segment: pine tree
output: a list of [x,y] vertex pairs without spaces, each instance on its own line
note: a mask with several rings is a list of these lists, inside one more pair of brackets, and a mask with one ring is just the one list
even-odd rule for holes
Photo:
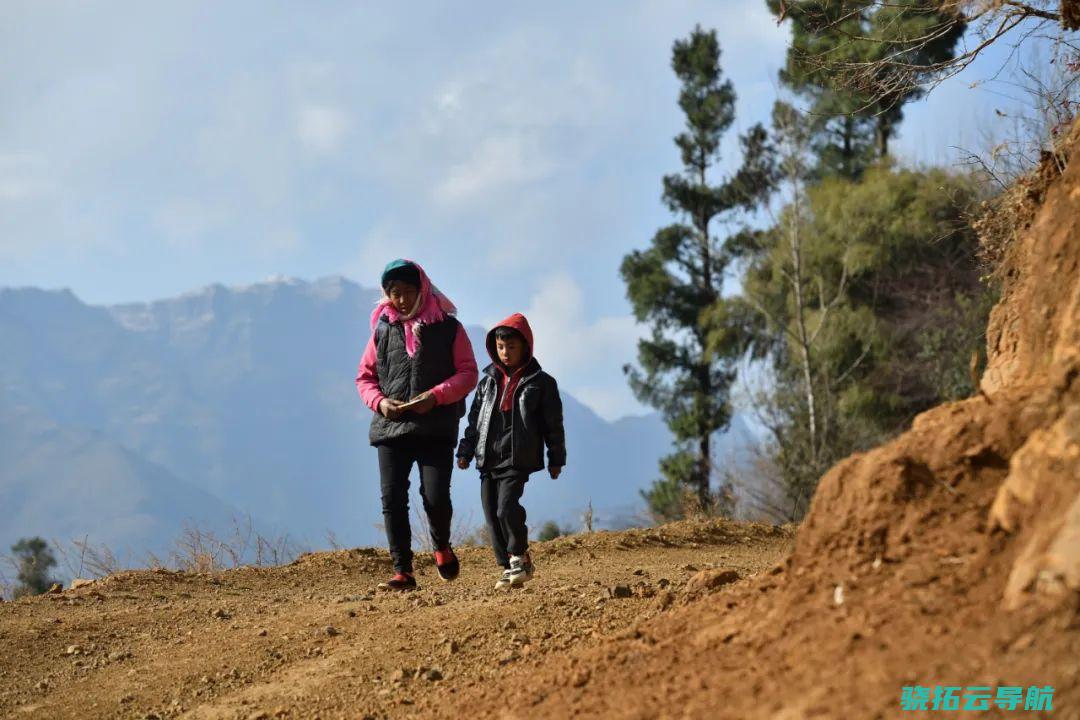
[[18,573],[17,577],[19,584],[14,592],[16,596],[41,594],[50,588],[54,581],[49,576],[49,570],[57,564],[54,556],[45,540],[39,537],[20,539],[11,549],[18,563]]
[[719,160],[721,139],[734,121],[735,94],[731,82],[722,77],[719,45],[715,32],[696,28],[687,39],[674,42],[672,67],[682,85],[678,102],[686,118],[685,130],[674,139],[682,158],[683,172],[663,177],[662,199],[680,221],[658,230],[649,248],[626,255],[620,269],[637,320],[651,325],[652,336],[639,342],[637,368],[628,365],[625,369],[637,398],[661,410],[679,449],[661,461],[661,479],[644,495],[655,515],[664,518],[680,516],[682,492],[692,490],[702,508],[715,507],[718,496],[711,491],[713,463],[710,438],[730,421],[729,387],[734,377],[735,343],[710,343],[710,319],[723,315],[721,289],[728,259],[709,226],[719,217],[755,207],[771,188],[773,170],[765,130],[757,124],[742,138],[743,164],[734,174],[713,185],[711,177]]
[[767,0],[770,9],[792,23],[792,40],[780,78],[787,87],[809,101],[808,113],[813,120],[814,143],[819,160],[819,175],[858,178],[869,164],[888,155],[889,143],[903,117],[903,105],[922,96],[925,92],[907,76],[950,59],[966,25],[954,10],[943,9],[941,1],[930,0]]

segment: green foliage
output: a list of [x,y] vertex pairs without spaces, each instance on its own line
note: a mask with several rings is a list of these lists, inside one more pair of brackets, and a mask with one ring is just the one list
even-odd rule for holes
[[653,482],[649,489],[638,491],[646,505],[653,520],[658,523],[664,523],[686,518],[686,498],[687,490],[685,486],[676,480],[663,477]]
[[[792,40],[780,78],[785,85],[808,102],[820,178],[835,175],[855,179],[877,159],[887,156],[888,144],[903,116],[903,105],[924,95],[922,90],[895,73],[894,68],[923,69],[950,59],[966,26],[937,0],[895,0],[885,3],[872,0],[788,0],[783,3],[785,18],[792,24]],[[782,0],[766,0],[773,14],[780,14]]]
[[561,536],[569,534],[569,532],[560,527],[556,521],[550,520],[542,525],[538,533],[537,540],[542,541],[551,540]]
[[687,448],[683,447],[661,459],[660,464],[662,478],[654,482],[648,490],[639,491],[645,501],[650,513],[657,522],[668,522],[685,518],[687,514],[687,496],[689,489],[694,487],[695,475],[698,471],[698,463],[695,454]]
[[656,232],[650,247],[626,255],[620,269],[636,319],[651,326],[651,337],[638,342],[638,367],[625,366],[631,387],[639,399],[661,410],[681,449],[661,463],[663,478],[646,497],[653,511],[668,517],[678,488],[692,488],[703,505],[709,501],[712,470],[709,442],[713,433],[725,427],[731,417],[727,391],[734,377],[732,361],[743,342],[732,332],[720,339],[709,326],[725,314],[720,293],[728,259],[717,239],[710,234],[710,224],[717,218],[756,206],[772,186],[773,166],[764,128],[756,124],[741,140],[743,163],[735,173],[714,185],[708,175],[718,161],[721,139],[733,122],[735,94],[730,82],[722,78],[719,46],[715,32],[696,28],[688,39],[674,42],[672,67],[682,84],[678,103],[686,117],[686,129],[674,139],[683,163],[683,172],[663,177],[663,201],[680,220]]
[[39,537],[21,539],[10,548],[18,564],[18,585],[15,590],[15,596],[34,595],[43,593],[50,588],[54,581],[49,575],[50,569],[56,566],[57,562],[46,541]]
[[998,299],[998,294],[989,288],[986,292],[971,294],[955,294],[952,305],[945,305],[935,309],[933,318],[918,334],[915,340],[918,350],[916,360],[926,371],[926,379],[935,394],[943,400],[957,400],[972,395],[977,389],[972,382],[971,355],[983,349],[985,342],[985,327],[990,310]]
[[922,171],[897,169],[881,163],[867,169],[859,182],[835,176],[800,189],[800,202],[788,204],[774,227],[730,246],[748,262],[743,293],[763,317],[758,346],[774,360],[776,388],[769,400],[770,427],[775,439],[774,460],[784,476],[790,501],[804,509],[820,474],[842,457],[880,442],[905,428],[915,415],[941,402],[972,393],[969,366],[973,352],[979,351],[993,294],[980,282],[976,257],[977,239],[968,221],[981,199],[975,178],[938,169]]
[[660,463],[662,478],[654,482],[648,490],[639,491],[654,521],[661,523],[695,517],[731,516],[735,508],[734,492],[729,482],[723,482],[703,498],[694,489],[693,479],[698,467],[696,455],[687,449],[682,449],[662,458]]

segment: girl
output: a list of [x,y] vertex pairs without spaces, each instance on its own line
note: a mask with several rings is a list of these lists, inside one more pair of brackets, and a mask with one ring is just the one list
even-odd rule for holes
[[431,283],[419,264],[398,258],[387,265],[381,276],[382,297],[371,315],[371,334],[359,366],[356,383],[361,399],[374,413],[368,438],[378,451],[384,524],[396,575],[378,587],[388,590],[415,590],[408,503],[409,475],[414,463],[420,466],[420,492],[435,552],[435,562],[440,576],[447,581],[457,578],[459,563],[450,545],[451,516],[450,481],[459,420],[464,414],[464,399],[477,384],[478,372],[472,346],[464,329],[455,316],[455,305]]

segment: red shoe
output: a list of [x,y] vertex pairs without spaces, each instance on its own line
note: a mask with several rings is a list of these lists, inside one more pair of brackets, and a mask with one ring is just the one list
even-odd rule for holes
[[415,579],[411,573],[406,573],[398,572],[389,580],[378,585],[378,589],[389,591],[409,591],[414,590],[418,587]]
[[449,545],[444,548],[435,551],[435,563],[440,576],[444,581],[451,581],[457,578],[459,573],[460,567],[459,562],[455,554]]

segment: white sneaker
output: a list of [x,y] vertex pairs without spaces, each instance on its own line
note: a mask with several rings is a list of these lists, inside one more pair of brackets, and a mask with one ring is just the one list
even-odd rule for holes
[[534,566],[528,553],[523,556],[510,556],[510,568],[506,572],[510,586],[517,587],[522,586],[534,577]]
[[501,590],[509,588],[512,583],[510,576],[511,570],[509,569],[505,569],[500,578],[495,585],[495,590]]

